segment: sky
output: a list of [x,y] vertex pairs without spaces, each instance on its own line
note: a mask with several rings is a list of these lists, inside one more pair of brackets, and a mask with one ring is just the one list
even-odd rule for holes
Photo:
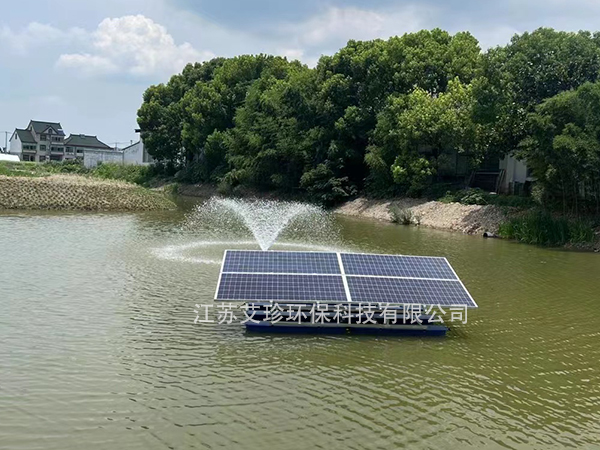
[[250,53],[278,54],[314,66],[321,55],[334,53],[350,39],[362,40],[388,37],[422,29],[440,27],[452,33],[468,30],[478,39],[483,49],[508,43],[514,34],[534,30],[542,26],[570,31],[599,29],[600,0],[426,0],[416,1],[394,0],[293,0],[20,0],[0,0],[3,12],[0,20],[0,133],[26,127],[30,119],[61,122],[66,133],[96,135],[107,144],[123,146],[136,139],[136,113],[141,103],[144,90],[150,85],[165,82],[189,62],[202,61],[218,56],[231,56]]

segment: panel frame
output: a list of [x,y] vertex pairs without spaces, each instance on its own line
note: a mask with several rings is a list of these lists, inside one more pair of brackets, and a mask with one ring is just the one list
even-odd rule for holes
[[[219,290],[220,284],[217,286],[217,290],[215,300],[219,301],[232,302],[261,303],[260,302],[288,304],[314,304],[318,303],[323,304],[341,304],[348,303],[347,300],[325,299],[313,300],[307,299],[296,299],[290,300],[279,298],[275,298],[271,299],[267,298],[257,299],[255,298],[251,299],[217,298]],[[248,273],[226,272],[225,275],[246,275],[250,277],[270,277],[274,276],[295,277],[299,277],[328,278],[340,283],[341,291],[340,291],[343,296],[347,298],[343,283],[343,277],[339,274],[321,276],[323,275],[305,274],[285,274],[277,273],[273,274],[267,273]]]
[[[377,279],[394,281],[393,280],[413,281],[432,282],[439,282],[448,283],[454,285],[462,291],[471,303],[467,302],[463,303],[450,303],[430,302],[408,301],[396,301],[366,300],[354,300],[353,303],[372,304],[401,305],[410,305],[414,304],[428,306],[439,306],[443,308],[464,307],[471,309],[474,308],[478,308],[478,306],[467,289],[458,280],[446,279],[427,279],[419,278],[397,277],[374,277],[355,275],[348,275],[346,276],[352,279]],[[352,283],[350,283],[350,289],[352,289]]]
[[425,277],[419,277],[395,275],[381,275],[345,273],[349,276],[357,276],[391,278],[420,279],[432,279],[454,281],[460,280],[447,258],[442,256],[411,255],[404,255],[382,254],[368,253],[346,252],[341,252],[342,255],[356,255],[365,256],[388,257],[415,258],[419,258],[423,259],[426,258],[439,260],[443,260],[450,269],[455,277],[456,278],[447,278]]
[[225,250],[220,273],[232,273],[251,274],[284,275],[306,275],[329,276],[341,276],[341,268],[339,264],[339,258],[338,261],[338,268],[340,271],[337,273],[304,272],[268,272],[264,271],[260,272],[224,271],[226,258],[229,251],[235,252],[262,253],[284,253],[289,254],[298,253],[303,254],[307,253],[320,254],[326,254],[335,256],[339,252],[327,251],[282,251],[278,250],[274,251],[263,251],[242,249],[240,250]]
[[[214,300],[219,301],[230,301],[249,302],[266,301],[261,299],[251,300],[218,299],[218,294],[223,274],[272,275],[299,276],[298,275],[322,276],[324,277],[333,276],[342,278],[347,300],[343,301],[335,300],[286,300],[285,303],[312,304],[319,302],[332,304],[345,303],[353,304],[369,302],[358,302],[352,300],[352,296],[349,287],[347,277],[370,278],[398,279],[409,280],[442,281],[458,283],[462,288],[472,303],[473,304],[442,305],[445,307],[455,307],[478,308],[478,305],[446,257],[440,256],[408,255],[399,255],[353,252],[303,251],[277,251],[290,254],[297,253],[323,253],[335,255],[337,256],[340,272],[335,274],[311,273],[303,273],[263,272],[224,272],[225,262],[229,251],[242,252],[257,252],[257,250],[238,249],[234,250],[225,249],[215,292]],[[342,258],[342,254],[353,255],[382,256],[417,258],[430,258],[443,259],[452,272],[455,278],[434,278],[414,277],[385,275],[353,274],[346,274],[344,264]],[[397,304],[397,305],[410,304],[399,302],[389,302],[390,305]],[[382,302],[371,302],[369,303],[384,303]],[[274,302],[278,300],[269,300]]]

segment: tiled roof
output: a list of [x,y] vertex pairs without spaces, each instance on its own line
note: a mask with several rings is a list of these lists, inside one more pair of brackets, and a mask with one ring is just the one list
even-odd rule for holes
[[52,127],[56,132],[59,136],[64,136],[65,134],[60,123],[40,121],[31,120],[30,123],[37,134],[42,133],[48,129],[46,128]]
[[71,134],[65,141],[65,145],[70,146],[84,147],[88,147],[104,149],[110,150],[111,148],[106,144],[102,142],[95,136],[86,135],[80,134]]
[[36,141],[28,130],[20,129],[15,129],[15,133],[17,134],[20,141],[27,143],[36,143]]

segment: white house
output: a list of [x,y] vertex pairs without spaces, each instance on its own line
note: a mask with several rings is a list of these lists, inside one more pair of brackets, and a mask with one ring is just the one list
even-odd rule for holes
[[75,158],[83,160],[85,165],[85,157],[86,153],[90,152],[94,154],[98,152],[103,152],[116,153],[113,149],[101,141],[95,136],[80,134],[71,134],[65,141],[65,159],[71,159]]
[[150,156],[145,148],[142,140],[140,139],[139,141],[126,147],[122,149],[123,153],[123,163],[126,164],[143,165],[147,165],[153,163],[154,159]]
[[23,129],[16,129],[10,137],[8,154],[18,155],[22,161],[31,161],[42,162],[50,160],[61,161],[65,158],[64,143],[65,134],[60,123],[31,120],[27,128]]

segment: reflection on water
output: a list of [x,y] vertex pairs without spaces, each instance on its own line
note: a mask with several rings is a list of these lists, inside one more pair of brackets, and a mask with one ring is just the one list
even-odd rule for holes
[[[13,449],[107,449],[271,448],[275,449],[456,448],[597,448],[600,431],[600,328],[595,317],[599,310],[600,262],[598,255],[542,249],[507,242],[338,217],[341,237],[317,245],[348,250],[447,256],[481,308],[470,313],[468,325],[453,328],[445,339],[344,336],[275,336],[246,334],[240,325],[194,325],[194,304],[212,300],[220,266],[158,257],[155,250],[183,246],[177,255],[218,262],[227,244],[197,245],[216,238],[202,229],[184,228],[185,211],[134,215],[70,214],[16,214],[0,216],[0,309],[0,446]],[[298,246],[301,239],[289,233],[284,239]],[[258,248],[245,236],[239,236],[246,248]]]

